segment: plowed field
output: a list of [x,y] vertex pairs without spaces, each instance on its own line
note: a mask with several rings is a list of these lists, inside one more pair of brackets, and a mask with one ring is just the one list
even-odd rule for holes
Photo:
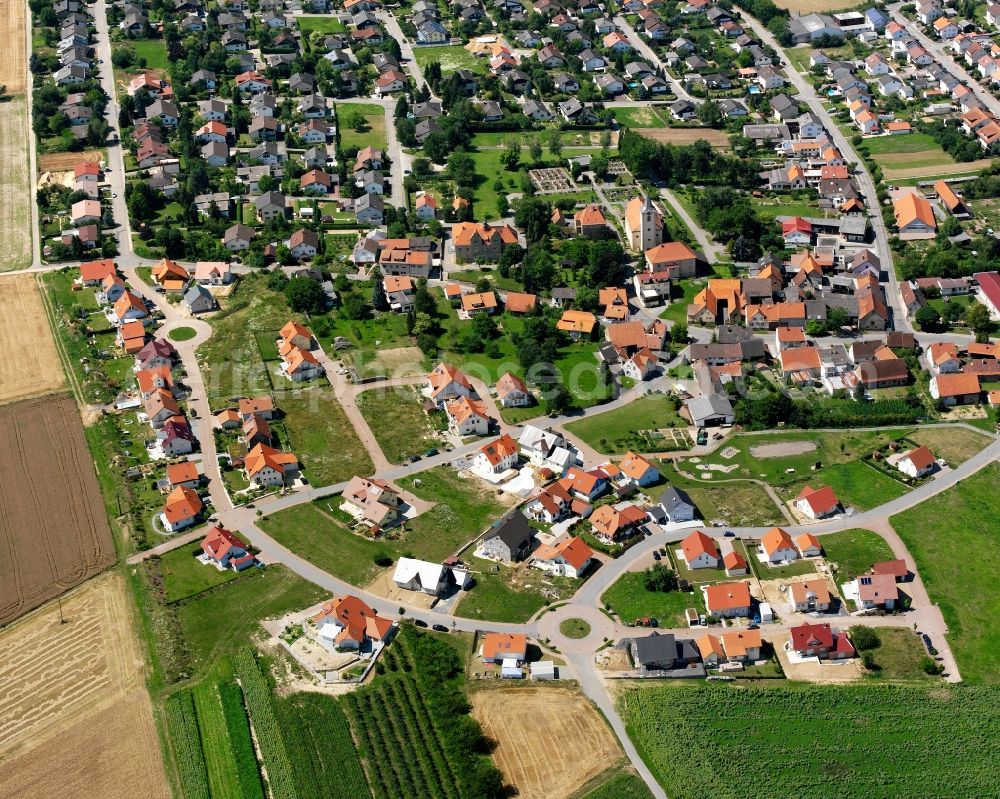
[[0,407],[0,490],[0,624],[6,623],[93,576],[114,562],[115,554],[111,534],[77,408],[70,397],[62,396],[35,399]]
[[492,757],[506,780],[515,786],[519,799],[567,799],[592,779],[620,761],[622,753],[611,731],[597,712],[579,692],[559,687],[519,687],[514,688],[486,689],[475,691],[471,696],[473,712],[487,736],[498,743]]

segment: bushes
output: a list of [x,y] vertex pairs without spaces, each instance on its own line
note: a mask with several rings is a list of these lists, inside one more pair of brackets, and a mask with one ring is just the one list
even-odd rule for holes
[[284,799],[299,799],[292,767],[276,715],[270,688],[262,673],[250,648],[244,646],[233,659],[234,669],[243,690],[247,709],[255,731],[259,748],[266,767],[271,794]]
[[247,714],[244,705],[242,689],[234,683],[224,682],[218,686],[228,735],[242,795],[246,799],[263,799],[264,792],[257,760],[253,745]]
[[881,642],[877,632],[873,628],[863,625],[855,625],[849,629],[849,636],[851,641],[859,651],[872,650],[880,646]]
[[170,696],[165,703],[167,726],[173,748],[182,787],[186,799],[209,799],[208,775],[204,758],[192,694],[190,690],[182,690]]

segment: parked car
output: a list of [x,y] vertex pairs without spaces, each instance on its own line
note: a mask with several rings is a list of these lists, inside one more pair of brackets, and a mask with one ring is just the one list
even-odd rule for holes
[[432,627],[433,630],[440,632],[445,632],[445,633],[449,632],[448,627],[442,624],[434,624]]
[[422,628],[427,628],[428,626],[427,622],[424,621],[420,619],[415,619],[414,622],[415,625]]
[[439,451],[435,448],[431,448],[424,453],[424,457],[432,457],[437,455]]
[[659,561],[661,560],[661,556],[658,550],[653,552],[653,557],[654,561]]
[[734,538],[736,534],[732,531],[725,531],[724,536],[725,537],[730,538]]

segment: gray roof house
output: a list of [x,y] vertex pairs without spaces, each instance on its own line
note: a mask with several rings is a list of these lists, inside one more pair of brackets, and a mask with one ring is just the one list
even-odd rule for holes
[[700,666],[700,658],[692,639],[676,639],[673,634],[661,634],[654,631],[651,635],[632,639],[631,646],[636,667],[643,671],[660,671],[687,670],[688,666],[695,664],[700,668],[690,670],[700,672],[690,676],[704,676],[704,668]]
[[685,492],[673,486],[669,486],[660,494],[658,502],[666,515],[666,521],[673,523],[692,521],[696,518],[696,507],[692,501]]
[[183,297],[184,302],[192,313],[196,314],[213,310],[215,306],[215,302],[211,293],[203,286],[199,284],[194,284],[185,293]]
[[481,550],[486,556],[501,559],[508,562],[522,561],[530,552],[533,532],[526,517],[519,510],[515,510],[496,522],[484,535]]
[[727,396],[717,393],[709,393],[687,400],[685,406],[690,416],[692,423],[698,427],[714,426],[724,424],[732,424],[734,419],[734,411],[731,403]]

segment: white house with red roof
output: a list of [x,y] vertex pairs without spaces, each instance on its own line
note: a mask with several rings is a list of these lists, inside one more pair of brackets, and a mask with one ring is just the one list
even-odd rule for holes
[[855,649],[845,633],[833,630],[829,624],[804,624],[790,629],[791,638],[786,647],[786,651],[793,652],[800,658],[812,658],[836,660],[851,658],[856,655]]
[[841,506],[831,487],[816,489],[806,485],[795,499],[794,504],[797,511],[811,520],[828,518],[840,512]]
[[438,407],[443,409],[448,401],[457,399],[461,397],[471,397],[475,395],[474,389],[466,376],[459,370],[441,361],[427,376],[427,391],[430,398]]
[[533,555],[531,565],[557,576],[577,578],[583,574],[592,562],[593,551],[590,547],[582,538],[575,536],[568,536],[559,539],[553,543],[540,546]]
[[337,650],[361,650],[369,647],[374,643],[384,643],[391,635],[395,622],[391,619],[379,616],[377,612],[358,597],[351,595],[346,595],[338,598],[334,598],[323,604],[320,610],[311,620],[316,629],[320,643]]
[[531,404],[532,396],[523,380],[510,372],[506,372],[498,380],[495,387],[498,402],[504,407],[523,407]]
[[761,539],[759,553],[764,557],[760,558],[766,563],[777,564],[792,561],[798,559],[799,553],[787,531],[780,528],[774,527],[767,531]]
[[246,543],[233,533],[220,526],[215,526],[210,529],[201,543],[202,554],[201,558],[203,562],[214,564],[220,571],[229,569],[240,571],[254,565],[256,561],[255,555],[249,551]]
[[937,461],[930,449],[924,445],[905,452],[896,462],[895,466],[902,473],[914,479],[922,477],[934,471],[937,466]]
[[716,541],[698,529],[681,541],[679,553],[689,569],[718,568],[720,561],[719,551]]
[[472,468],[478,472],[493,475],[503,474],[517,465],[519,454],[517,442],[508,433],[484,445],[475,456]]

